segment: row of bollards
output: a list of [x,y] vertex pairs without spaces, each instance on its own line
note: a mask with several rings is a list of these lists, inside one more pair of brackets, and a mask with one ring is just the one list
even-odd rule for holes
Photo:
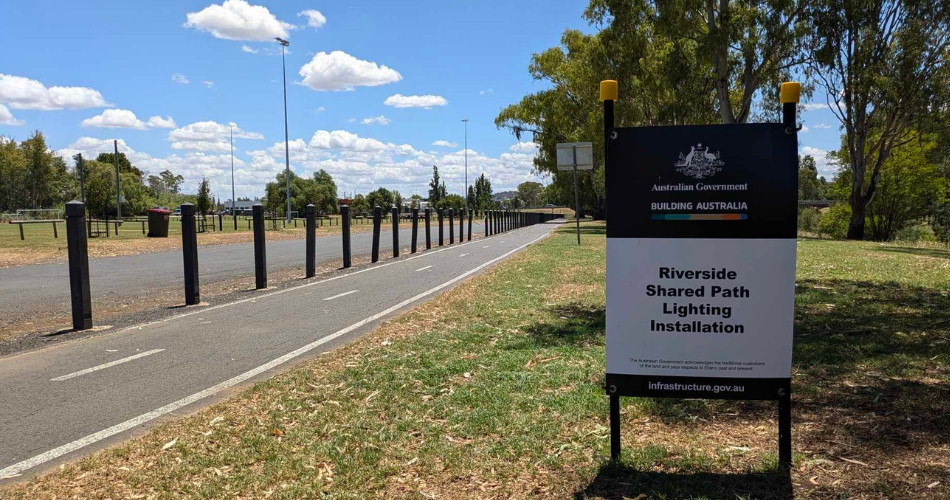
[[[92,319],[85,209],[83,202],[73,201],[66,204],[65,211],[73,329],[82,330],[92,328]],[[183,269],[184,273],[185,305],[200,304],[199,275],[195,205],[186,203],[181,206]],[[564,216],[544,213],[490,210],[485,212],[485,237],[513,229],[546,222]],[[262,205],[257,204],[252,207],[255,284],[257,289],[267,288],[267,277],[264,210]],[[315,207],[311,204],[306,207],[306,278],[314,277],[316,268]],[[351,267],[351,248],[349,206],[341,205],[343,269]],[[382,207],[374,206],[371,261],[375,263],[379,258],[380,233],[382,218]],[[463,243],[466,235],[464,224],[467,215],[468,222],[467,239],[472,240],[473,210],[459,212],[458,242]],[[411,212],[411,253],[416,253],[418,246],[419,208],[413,208]],[[399,257],[399,211],[395,206],[392,210],[393,257]],[[432,248],[431,227],[431,210],[427,207],[423,212],[426,251]],[[455,244],[455,210],[450,207],[448,211],[449,244]],[[437,210],[438,232],[438,246],[443,246],[444,210]],[[219,229],[223,222],[219,217]]]

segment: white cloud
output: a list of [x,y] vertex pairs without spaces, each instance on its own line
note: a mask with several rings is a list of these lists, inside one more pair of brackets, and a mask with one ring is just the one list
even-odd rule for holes
[[163,118],[160,116],[153,116],[148,119],[147,126],[153,128],[164,128],[171,129],[178,128],[172,117]]
[[816,129],[828,129],[832,128],[832,126],[828,124],[822,123],[821,123],[814,125],[815,130]]
[[0,104],[0,125],[7,125],[16,126],[24,124],[25,122],[21,120],[16,119],[5,105]]
[[800,149],[800,155],[805,156],[813,156],[819,176],[823,176],[828,179],[836,177],[838,170],[837,165],[832,162],[828,155],[828,151],[809,146],[805,146]]
[[800,132],[802,133],[806,133],[810,132],[810,128],[803,124],[801,126]]
[[365,118],[361,120],[361,123],[365,125],[370,125],[376,123],[383,125],[388,125],[392,120],[382,115],[378,116]]
[[391,96],[384,101],[384,105],[389,105],[398,108],[419,108],[430,109],[434,106],[446,106],[449,102],[441,96],[435,95],[416,95],[404,96],[400,94],[396,94]]
[[483,95],[493,94],[494,92],[492,88],[488,88],[488,89],[481,90],[479,91],[479,95],[485,96]]
[[375,139],[369,138],[361,138],[356,134],[342,130],[336,130],[331,132],[324,130],[318,130],[312,137],[309,143],[310,147],[322,149],[342,149],[362,152],[388,150],[396,146],[392,144],[387,144]]
[[458,146],[458,143],[444,140],[437,140],[432,143],[433,146],[437,146],[453,148]]
[[798,106],[804,111],[813,111],[817,110],[828,109],[828,105],[825,103],[803,103]]
[[214,88],[214,81],[207,80],[202,82],[206,87],[207,88],[212,89],[210,88]]
[[213,4],[198,12],[187,13],[187,22],[183,26],[209,32],[216,38],[231,40],[258,41],[272,41],[275,37],[288,38],[288,30],[293,29],[294,25],[278,20],[265,6],[251,5],[243,0],[226,0],[220,5]]
[[510,150],[518,152],[533,152],[537,150],[538,146],[535,142],[519,142],[509,147]]
[[318,11],[313,9],[309,9],[298,13],[298,17],[302,16],[306,16],[308,20],[308,27],[319,28],[325,25],[327,21],[324,15]]
[[54,86],[48,88],[41,82],[24,77],[0,74],[0,103],[4,104],[13,109],[31,109],[46,110],[77,109],[101,107],[108,107],[112,105],[105,101],[100,92],[86,87],[68,87]]
[[351,55],[341,51],[334,51],[328,54],[324,52],[316,53],[310,62],[301,67],[299,74],[303,77],[302,84],[319,91],[352,91],[358,86],[378,86],[399,81],[403,78],[398,72],[384,65],[377,65],[377,63],[358,59]]
[[321,113],[326,111],[326,108],[323,106],[321,106],[316,109],[317,113]]
[[260,51],[257,49],[252,48],[245,44],[243,44],[241,48],[242,51],[247,53],[256,54]]
[[186,84],[190,83],[186,76],[181,73],[176,73],[170,76],[173,82],[181,84]]
[[[168,140],[172,142],[171,148],[179,150],[215,151],[224,152],[230,151],[230,129],[228,124],[222,124],[212,121],[204,121],[190,124],[173,130],[168,133]],[[233,130],[233,137],[258,140],[264,139],[262,134],[255,132],[245,132],[234,123]]]
[[86,119],[81,122],[81,126],[85,127],[106,128],[125,128],[143,130],[146,128],[146,124],[137,118],[135,114],[130,110],[118,109],[106,109],[99,115]]

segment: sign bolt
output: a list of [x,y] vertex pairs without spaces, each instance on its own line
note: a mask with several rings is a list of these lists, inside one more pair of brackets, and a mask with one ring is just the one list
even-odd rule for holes
[[785,396],[786,394],[786,392],[784,388],[779,388],[778,391],[778,395],[781,396]]

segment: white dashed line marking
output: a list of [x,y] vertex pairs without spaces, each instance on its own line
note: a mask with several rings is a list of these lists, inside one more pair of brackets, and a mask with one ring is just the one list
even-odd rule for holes
[[51,381],[63,381],[74,378],[124,363],[164,351],[164,349],[154,349],[131,356],[107,363],[51,379]]
[[353,290],[346,292],[336,295],[322,299],[325,301],[333,300],[341,297],[359,292],[359,290]]

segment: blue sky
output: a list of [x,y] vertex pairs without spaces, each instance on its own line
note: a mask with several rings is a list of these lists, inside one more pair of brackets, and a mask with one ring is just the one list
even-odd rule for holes
[[[284,166],[281,60],[274,36],[283,36],[291,42],[286,58],[292,169],[304,176],[321,167],[332,173],[342,193],[363,192],[381,185],[409,194],[424,194],[433,163],[439,166],[451,192],[463,192],[463,118],[468,118],[469,182],[482,171],[488,174],[496,191],[509,189],[526,180],[546,180],[531,173],[532,145],[518,143],[508,132],[494,128],[493,119],[503,107],[544,86],[526,73],[531,54],[556,45],[564,28],[592,30],[581,17],[586,0],[547,2],[339,2],[236,0],[175,2],[9,2],[0,21],[0,135],[24,140],[36,128],[46,133],[51,147],[64,154],[82,152],[88,157],[110,149],[114,138],[136,165],[154,174],[167,168],[186,177],[186,190],[193,190],[204,175],[222,198],[230,198],[230,159],[227,143],[230,122],[235,124],[235,165],[238,196],[263,196],[263,186]],[[802,113],[808,131],[800,135],[803,151],[819,155],[838,146],[837,122],[826,108]]]

